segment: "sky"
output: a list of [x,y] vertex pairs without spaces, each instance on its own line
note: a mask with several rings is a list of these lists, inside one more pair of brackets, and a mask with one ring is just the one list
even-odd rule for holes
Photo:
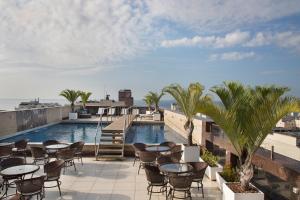
[[57,98],[60,91],[66,88],[93,92],[92,99],[103,98],[105,93],[109,93],[115,99],[119,89],[132,89],[134,98],[141,99],[149,90],[157,92],[169,84],[176,83],[186,86],[192,82],[200,82],[208,91],[210,87],[221,84],[225,81],[232,80],[251,85],[266,84],[274,84],[291,87],[291,95],[300,96],[300,0],[188,0],[139,0],[133,1],[117,0],[1,0],[0,8],[0,98]]

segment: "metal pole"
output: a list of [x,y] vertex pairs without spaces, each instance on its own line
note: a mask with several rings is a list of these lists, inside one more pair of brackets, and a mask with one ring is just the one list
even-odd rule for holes
[[274,158],[274,146],[272,144],[271,149],[271,160],[275,159]]

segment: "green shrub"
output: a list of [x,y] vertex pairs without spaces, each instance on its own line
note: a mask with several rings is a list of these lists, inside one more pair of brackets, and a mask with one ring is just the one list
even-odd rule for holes
[[224,179],[227,182],[238,182],[239,180],[239,175],[236,169],[235,169],[229,165],[225,165],[222,172],[220,174]]
[[204,151],[201,157],[210,167],[217,167],[217,163],[219,159],[218,157],[214,155],[210,152],[208,150],[204,150]]

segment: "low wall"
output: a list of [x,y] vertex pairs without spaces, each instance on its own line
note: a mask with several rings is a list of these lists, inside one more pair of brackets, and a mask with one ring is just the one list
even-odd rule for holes
[[[184,123],[185,125],[186,120],[185,116],[183,114],[168,110],[164,110],[164,123],[173,129],[184,137],[187,138],[187,132],[184,128]],[[198,118],[194,119],[194,125],[193,138],[193,142],[201,145],[205,145],[205,136],[210,134],[208,133],[210,132],[206,132],[206,125],[207,121],[204,119],[196,119]]]
[[58,122],[68,117],[68,114],[70,110],[70,106],[64,106],[62,107],[54,107],[48,108],[34,109],[14,111],[1,111],[0,114],[0,138],[17,132],[22,131],[44,125],[46,124]]

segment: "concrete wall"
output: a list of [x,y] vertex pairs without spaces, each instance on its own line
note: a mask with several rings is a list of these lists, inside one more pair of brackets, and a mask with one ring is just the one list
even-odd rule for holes
[[68,114],[70,110],[70,106],[66,106],[62,107],[57,107],[49,108],[35,109],[15,111],[1,111],[0,114],[0,137],[2,137],[15,133],[19,131],[22,131],[40,126],[47,124],[61,121],[63,119],[68,117]]
[[[166,110],[164,112],[164,121],[166,125],[167,125],[183,136],[183,137],[187,138],[187,132],[184,128],[184,123],[185,125],[186,120],[185,116],[183,114],[172,111]],[[206,131],[206,122],[205,120],[195,119],[194,122],[193,141],[195,143],[203,145],[205,144],[205,135],[209,135],[208,134]]]

